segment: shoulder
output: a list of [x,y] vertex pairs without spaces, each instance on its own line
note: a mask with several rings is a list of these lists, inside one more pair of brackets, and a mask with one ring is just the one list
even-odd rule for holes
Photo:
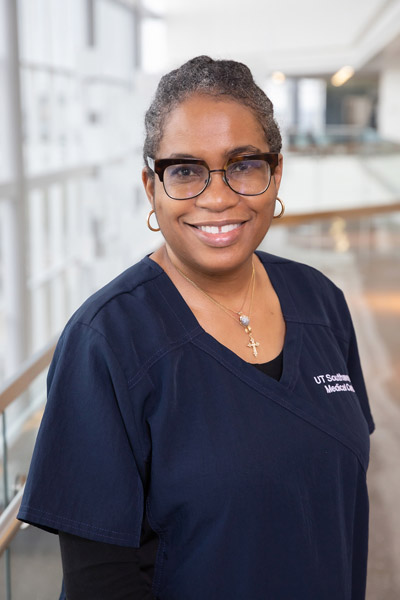
[[271,254],[264,252],[258,251],[257,254],[267,270],[269,266],[280,270],[288,276],[290,276],[290,280],[295,287],[300,281],[302,285],[305,284],[312,285],[317,284],[332,292],[340,291],[338,287],[325,275],[317,269],[309,265],[290,259]]
[[163,272],[156,263],[146,257],[123,272],[88,298],[74,314],[70,320],[69,324],[80,323],[94,326],[98,325],[104,312],[118,313],[128,301],[130,306],[136,299],[141,297],[151,288],[154,281],[161,276]]
[[342,290],[330,279],[316,268],[290,259],[284,258],[263,252],[256,252],[272,279],[281,282],[281,287],[290,298],[297,320],[311,324],[319,324],[328,326],[347,337],[351,320],[346,301]]
[[168,302],[171,291],[171,285],[166,274],[154,261],[146,257],[128,269],[87,299],[73,315],[63,331],[56,356],[63,350],[70,352],[73,347],[89,344],[93,352],[104,354],[109,351],[114,355],[129,380],[146,363],[168,346],[178,342],[185,337],[186,332],[177,320],[172,316],[173,302]]

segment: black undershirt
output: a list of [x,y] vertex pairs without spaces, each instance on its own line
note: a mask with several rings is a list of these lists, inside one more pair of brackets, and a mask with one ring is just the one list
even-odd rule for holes
[[[146,517],[143,521],[139,548],[126,547],[90,540],[59,531],[59,535],[65,587],[67,600],[155,600],[151,590],[158,544],[158,536],[150,527]],[[283,350],[277,357],[268,362],[253,365],[267,375],[277,380],[281,377],[283,365]]]
[[280,354],[273,359],[265,363],[253,363],[254,368],[255,367],[270,377],[279,381],[281,377],[282,373],[283,365],[283,350],[281,350]]

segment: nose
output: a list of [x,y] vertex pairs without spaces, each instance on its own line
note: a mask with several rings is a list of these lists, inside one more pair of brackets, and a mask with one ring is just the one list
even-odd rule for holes
[[[232,190],[228,185],[225,178],[225,172],[222,168],[217,170],[210,170],[210,179],[205,189],[196,199],[196,206],[218,212],[222,212],[227,209],[236,205],[239,201],[239,195]],[[214,177],[214,173],[219,175]]]

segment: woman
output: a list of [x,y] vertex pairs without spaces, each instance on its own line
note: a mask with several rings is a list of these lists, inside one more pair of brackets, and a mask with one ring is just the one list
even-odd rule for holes
[[278,195],[282,172],[281,139],[270,102],[244,65],[231,61],[215,61],[203,55],[165,76],[146,115],[143,181],[151,206],[148,227],[161,230],[166,243],[89,299],[70,320],[60,340],[49,374],[47,404],[19,518],[60,534],[67,599],[158,598],[162,600],[331,600],[361,600],[365,595],[368,519],[366,480],[370,433],[373,429],[351,319],[342,293],[318,271],[291,261],[255,251],[270,227],[276,204],[284,211]]

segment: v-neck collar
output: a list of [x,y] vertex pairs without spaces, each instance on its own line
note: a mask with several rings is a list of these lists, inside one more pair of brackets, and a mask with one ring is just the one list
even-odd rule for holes
[[202,328],[192,311],[172,281],[162,267],[148,256],[143,259],[154,269],[158,271],[162,279],[162,287],[166,300],[176,315],[177,319],[191,337],[194,344],[216,358],[222,364],[235,374],[240,376],[250,384],[256,384],[257,388],[282,390],[282,388],[293,389],[299,372],[298,365],[301,353],[302,339],[302,328],[299,322],[296,306],[280,269],[276,268],[281,261],[276,257],[269,261],[270,254],[255,252],[264,267],[280,302],[282,312],[286,327],[283,349],[283,371],[279,381],[267,376],[266,374],[255,368],[253,364],[244,360]]
[[302,352],[305,320],[299,315],[281,264],[288,262],[271,255],[256,252],[266,270],[275,291],[279,299],[286,326],[286,332],[283,349],[283,372],[279,381],[268,376],[244,360],[218,341],[203,329],[187,304],[171,280],[162,268],[148,257],[145,258],[158,273],[161,278],[158,288],[185,332],[186,339],[211,356],[234,375],[261,394],[308,423],[329,435],[351,450],[358,458],[365,471],[368,463],[368,444],[364,443],[357,431],[348,431],[344,434],[340,418],[331,416],[327,421],[314,413],[313,409],[303,404],[295,388],[300,374],[299,364]]

